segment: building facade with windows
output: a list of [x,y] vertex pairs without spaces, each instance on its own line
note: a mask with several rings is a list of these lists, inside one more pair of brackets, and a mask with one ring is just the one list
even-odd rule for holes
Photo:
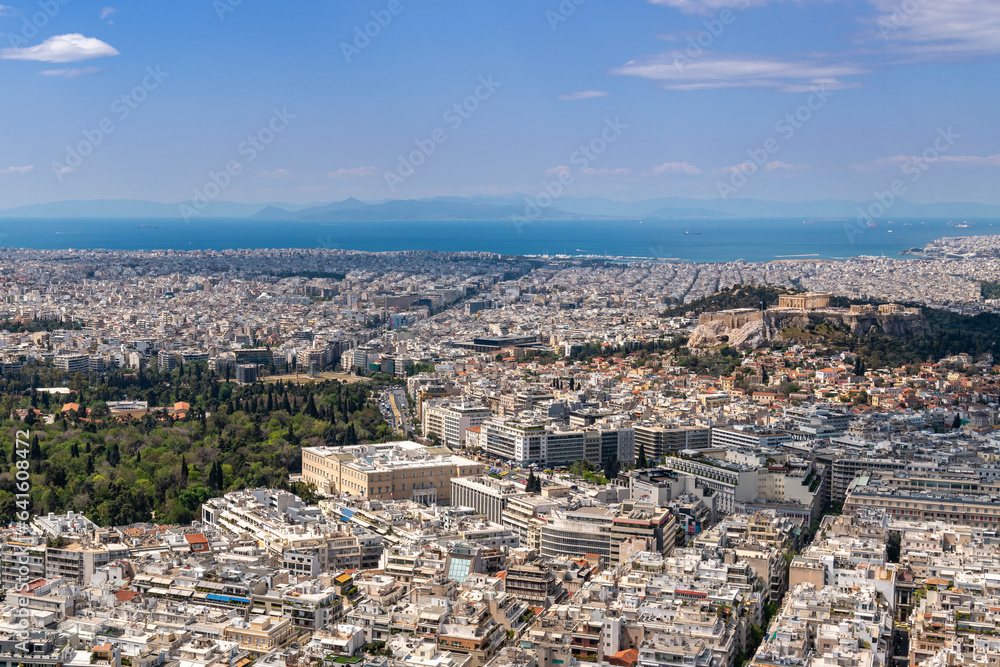
[[373,499],[408,499],[425,504],[451,504],[451,479],[458,477],[481,475],[484,469],[481,463],[453,454],[445,448],[429,448],[410,441],[335,448],[321,446],[302,449],[302,473],[304,481],[313,483],[320,492],[329,495],[345,494]]

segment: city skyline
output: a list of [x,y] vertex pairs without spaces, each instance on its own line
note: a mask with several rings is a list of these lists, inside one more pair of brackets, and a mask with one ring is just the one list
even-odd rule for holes
[[561,181],[565,195],[625,200],[675,196],[697,199],[748,198],[783,201],[834,199],[865,201],[901,182],[907,200],[919,203],[953,201],[1000,203],[993,185],[1000,162],[1000,137],[991,116],[1000,37],[1000,7],[964,0],[941,2],[768,2],[761,0],[664,0],[607,4],[591,1],[465,5],[453,1],[430,6],[399,0],[336,8],[312,2],[274,10],[228,0],[172,3],[170,10],[131,3],[53,2],[0,4],[0,67],[10,88],[19,92],[0,108],[7,131],[0,142],[0,208],[66,200],[123,199],[181,202],[218,189],[218,201],[311,203],[356,198],[372,200],[535,193],[546,183]]

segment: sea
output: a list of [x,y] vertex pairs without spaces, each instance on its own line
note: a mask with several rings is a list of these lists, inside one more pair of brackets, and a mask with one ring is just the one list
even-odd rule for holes
[[426,250],[439,251],[484,251],[508,255],[638,257],[667,262],[752,262],[817,258],[833,260],[862,256],[900,257],[899,253],[944,236],[1000,234],[1000,220],[953,221],[943,220],[913,220],[883,221],[871,227],[853,220],[749,219],[735,220],[612,220],[534,221],[516,226],[512,221],[457,221],[315,222],[251,219],[10,219],[0,219],[0,247],[43,249],[184,250],[210,250],[280,248],[319,248],[376,251]]

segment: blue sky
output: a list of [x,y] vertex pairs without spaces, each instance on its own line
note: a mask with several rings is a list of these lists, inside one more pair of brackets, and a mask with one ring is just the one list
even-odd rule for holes
[[[261,2],[250,0],[141,0],[108,4],[77,0],[2,0],[0,14],[0,207],[73,199],[127,198],[183,202],[209,187],[220,200],[297,202],[532,193],[562,175],[567,193],[629,200],[660,196],[733,196],[795,201],[830,198],[869,200],[901,178],[909,200],[1000,202],[1000,126],[996,121],[1000,74],[1000,3],[972,0],[403,0]],[[610,142],[600,138],[610,122],[621,129]]]

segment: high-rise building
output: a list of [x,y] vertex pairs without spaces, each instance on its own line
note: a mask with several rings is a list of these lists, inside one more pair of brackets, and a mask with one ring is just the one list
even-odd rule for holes
[[710,429],[706,427],[676,426],[671,427],[657,426],[644,426],[636,425],[635,430],[635,442],[636,449],[643,446],[647,458],[658,460],[669,454],[677,453],[686,449],[703,449],[708,447],[710,442]]
[[508,499],[523,493],[523,489],[513,483],[484,476],[460,477],[451,479],[451,505],[471,507],[487,517],[490,521],[496,524],[502,524],[502,512],[507,506]]
[[493,415],[489,409],[481,405],[470,404],[465,402],[457,403],[446,402],[436,405],[428,405],[424,412],[423,431],[424,437],[428,437],[432,434],[436,434],[443,445],[456,448],[465,446],[466,432],[468,428],[479,426]]
[[236,366],[236,379],[238,383],[243,384],[256,382],[258,378],[258,366],[255,364],[240,364]]
[[633,463],[635,455],[635,433],[633,428],[615,428],[602,425],[597,425],[584,429],[559,429],[546,424],[496,419],[487,419],[481,426],[480,443],[489,454],[521,463],[538,463],[544,465],[568,464],[585,459],[596,464],[615,458],[622,463]]
[[65,371],[69,373],[85,373],[89,371],[90,362],[88,354],[59,354],[55,356],[54,361],[57,369]]

